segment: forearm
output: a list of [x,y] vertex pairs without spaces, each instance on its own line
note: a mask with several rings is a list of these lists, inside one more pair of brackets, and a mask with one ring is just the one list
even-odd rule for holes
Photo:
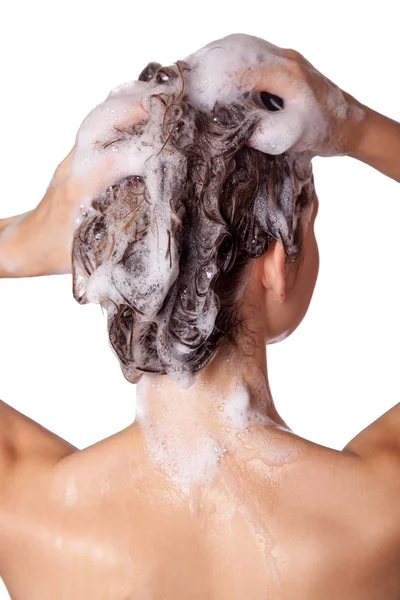
[[[65,242],[65,236],[63,236],[62,225],[65,229],[72,226],[66,220],[62,223],[54,223],[52,205],[43,201],[40,205],[32,211],[18,216],[0,220],[0,277],[29,277],[69,272],[70,268],[69,254]],[[53,195],[52,200],[54,204],[57,200]]]
[[365,118],[359,123],[359,130],[355,136],[351,140],[348,154],[353,157],[371,166],[396,181],[400,182],[400,123],[393,120],[366,107],[362,107],[365,113]]
[[2,234],[6,228],[7,226],[11,224],[15,217],[9,217],[11,218],[4,219],[0,219],[0,278],[7,277],[6,272],[1,255],[1,242]]

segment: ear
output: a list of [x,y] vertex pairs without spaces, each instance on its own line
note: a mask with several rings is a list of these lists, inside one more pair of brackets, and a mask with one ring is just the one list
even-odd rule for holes
[[267,251],[262,258],[263,260],[263,264],[262,283],[265,288],[271,290],[280,302],[285,301],[285,262],[286,256],[283,244],[275,240],[269,246]]

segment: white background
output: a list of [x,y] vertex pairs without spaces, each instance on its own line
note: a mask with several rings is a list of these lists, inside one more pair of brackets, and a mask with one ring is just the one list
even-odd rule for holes
[[[197,4],[172,0],[147,2],[101,1],[44,2],[5,2],[0,12],[1,99],[0,128],[1,186],[0,217],[28,211],[38,203],[58,163],[72,146],[79,124],[92,107],[103,100],[111,88],[124,81],[135,78],[151,59],[168,65],[216,38],[235,32],[254,34],[283,47],[294,47],[338,85],[377,110],[400,121],[398,10],[395,0],[328,2],[306,0],[223,2],[204,0]],[[400,323],[398,290],[400,186],[363,164],[347,158],[314,160],[316,187],[321,201],[316,230],[321,259],[320,273],[310,311],[297,331],[286,341],[269,347],[268,360],[271,386],[279,412],[296,433],[319,443],[340,449],[359,431],[400,400],[398,376]],[[0,398],[81,448],[126,427],[134,417],[135,388],[124,379],[108,346],[105,317],[98,306],[79,306],[72,298],[70,276],[0,281]],[[1,600],[9,596],[0,590]]]

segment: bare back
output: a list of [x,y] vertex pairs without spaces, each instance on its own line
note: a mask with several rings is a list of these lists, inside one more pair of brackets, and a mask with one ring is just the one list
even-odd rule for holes
[[[82,599],[88,600],[169,599],[208,598],[325,600],[398,600],[400,596],[400,523],[398,461],[396,454],[374,446],[381,424],[379,420],[343,452],[336,452],[303,440],[288,432],[270,427],[254,429],[242,437],[238,453],[225,455],[220,462],[217,475],[210,484],[199,486],[188,497],[151,462],[139,429],[135,425],[85,450],[77,451],[55,436],[49,445],[49,433],[37,426],[37,448],[44,447],[40,453],[8,461],[2,491],[0,522],[0,571],[13,600]],[[35,424],[28,420],[24,423],[34,437]]]

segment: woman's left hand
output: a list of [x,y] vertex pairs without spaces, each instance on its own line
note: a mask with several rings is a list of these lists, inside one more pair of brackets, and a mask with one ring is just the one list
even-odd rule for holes
[[275,57],[275,61],[253,65],[249,68],[238,70],[237,75],[238,85],[247,89],[251,88],[256,93],[265,93],[267,100],[271,95],[279,101],[279,106],[271,107],[271,113],[265,105],[264,117],[249,144],[257,149],[273,154],[278,154],[288,151],[307,152],[312,156],[333,156],[349,154],[361,135],[366,108],[322,74],[297,51],[271,46],[271,54]]

